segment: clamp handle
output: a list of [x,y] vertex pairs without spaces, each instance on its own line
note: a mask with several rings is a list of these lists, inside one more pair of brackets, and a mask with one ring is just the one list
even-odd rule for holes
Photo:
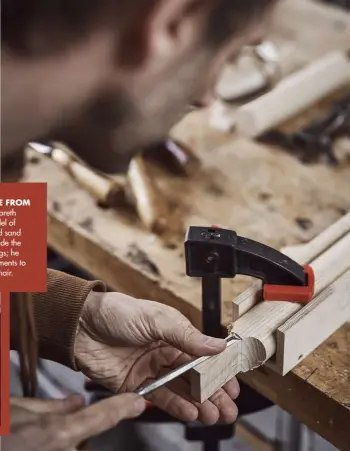
[[247,238],[238,236],[236,232],[229,230],[212,227],[189,227],[185,242],[186,270],[188,276],[204,278],[208,277],[233,278],[239,274],[255,277],[263,280],[264,284],[273,285],[300,286],[306,286],[308,283],[304,268],[296,262],[280,252],[270,247]]

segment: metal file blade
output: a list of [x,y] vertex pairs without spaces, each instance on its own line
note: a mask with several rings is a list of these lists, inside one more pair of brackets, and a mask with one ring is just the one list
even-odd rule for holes
[[[181,366],[171,372],[151,383],[147,385],[143,386],[136,390],[136,394],[143,396],[150,394],[150,393],[172,381],[183,374],[209,359],[214,356],[203,356]],[[241,340],[239,336],[235,334],[232,334],[226,338],[226,342],[230,343],[234,341]]]

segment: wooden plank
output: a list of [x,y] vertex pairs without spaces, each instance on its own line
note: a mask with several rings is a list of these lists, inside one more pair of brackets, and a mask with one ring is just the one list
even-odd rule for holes
[[276,339],[278,344],[276,360],[281,375],[285,375],[337,330],[350,318],[350,303],[349,299],[350,287],[350,270],[323,291],[309,304],[303,308],[278,329]]
[[[285,322],[303,308],[302,304],[280,301],[265,301],[259,303],[232,324],[232,331],[240,337],[242,341],[233,342],[223,353],[204,362],[191,371],[191,394],[199,402],[203,402],[211,396],[229,380],[240,372],[246,372],[254,369],[261,365],[274,356],[277,350],[276,330],[280,328]],[[305,311],[313,313],[313,319],[319,319],[315,311],[320,309],[320,314],[324,314],[324,305],[316,296],[321,293],[343,274],[350,269],[350,232],[318,258],[312,265],[315,273],[315,291],[316,299],[309,304],[309,309]],[[341,325],[346,321],[347,316],[340,316],[345,314],[344,299],[338,300],[339,290],[344,294],[343,282],[339,287],[335,284],[331,291],[336,293],[336,297],[332,297],[334,310],[338,306],[339,312],[334,311],[335,316],[339,313],[337,320],[329,321],[329,328],[324,328],[311,344],[318,346]],[[293,361],[288,359],[288,355],[279,350],[278,355],[278,369],[282,368],[285,375],[285,361],[287,366]],[[312,351],[306,342],[305,349],[299,344],[300,353],[297,357],[296,364]],[[305,320],[302,324],[309,326],[309,322]],[[307,328],[304,332],[303,339],[308,332]]]
[[289,247],[282,248],[282,252],[294,260],[303,265],[308,264],[337,241],[350,231],[350,213],[346,213],[340,220],[336,222],[308,243],[299,245],[296,245]]
[[275,88],[254,100],[238,108],[236,115],[236,127],[237,131],[245,136],[253,138],[257,137],[272,129],[277,127],[309,108],[329,95],[350,84],[350,60],[346,54],[342,52],[333,52],[315,61],[281,81]]

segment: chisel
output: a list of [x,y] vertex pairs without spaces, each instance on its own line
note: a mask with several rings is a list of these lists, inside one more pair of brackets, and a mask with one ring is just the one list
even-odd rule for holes
[[[179,367],[171,372],[149,384],[141,387],[137,391],[136,389],[136,394],[143,396],[145,396],[151,393],[182,375],[193,368],[211,358],[211,356],[203,356],[185,364]],[[228,345],[233,342],[241,339],[238,335],[234,334],[230,334],[226,339],[227,346]]]

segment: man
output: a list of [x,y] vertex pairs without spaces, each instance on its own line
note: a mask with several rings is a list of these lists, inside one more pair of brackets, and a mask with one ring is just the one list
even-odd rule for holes
[[[21,161],[12,152],[29,141],[54,134],[59,130],[87,162],[107,173],[124,170],[137,150],[164,137],[189,104],[205,97],[226,57],[260,36],[276,0],[105,0],[97,2],[81,0],[2,0],[2,160]],[[35,390],[34,366],[38,348],[40,357],[57,361],[84,373],[120,395],[84,409],[80,398],[46,402],[32,399],[12,399],[12,435],[3,441],[5,449],[64,451],[76,449],[80,442],[113,426],[122,419],[138,416],[145,408],[144,399],[130,393],[146,381],[157,377],[167,368],[177,366],[194,356],[215,355],[225,348],[225,341],[203,336],[178,311],[157,303],[134,299],[119,293],[106,293],[102,282],[89,282],[53,271],[48,271],[48,294],[16,295],[11,304],[11,347],[21,351],[22,377],[27,394],[33,395]],[[181,378],[168,387],[161,388],[149,397],[151,402],[179,419],[213,424],[219,420],[230,423],[236,420],[237,410],[233,400],[238,396],[239,388],[235,378],[203,405],[196,404],[189,395],[186,378]]]

